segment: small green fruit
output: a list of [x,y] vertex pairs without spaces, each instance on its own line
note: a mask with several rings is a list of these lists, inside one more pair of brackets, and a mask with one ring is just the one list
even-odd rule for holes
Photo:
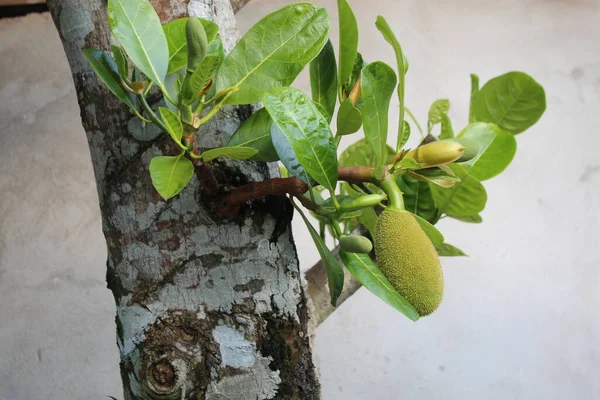
[[339,241],[340,249],[346,252],[351,253],[369,253],[373,247],[371,241],[367,238],[363,236],[357,235],[346,235],[341,237]]
[[410,151],[406,154],[405,158],[412,158],[419,163],[423,163],[425,168],[447,164],[455,161],[463,155],[465,149],[463,145],[453,140],[442,140],[428,143]]
[[469,161],[474,158],[478,155],[480,149],[479,145],[475,140],[463,137],[459,137],[452,139],[448,140],[453,140],[459,143],[464,147],[464,151],[462,156],[454,162],[459,163]]
[[189,17],[186,23],[186,39],[188,47],[188,71],[192,72],[196,70],[201,61],[205,58],[208,47],[208,42],[205,30],[200,19],[193,17]]
[[406,211],[392,210],[386,210],[379,216],[375,230],[375,251],[379,267],[381,271],[394,287],[416,310],[422,316],[430,314],[437,309],[442,300],[444,286],[443,275],[438,255],[433,245],[412,214]]

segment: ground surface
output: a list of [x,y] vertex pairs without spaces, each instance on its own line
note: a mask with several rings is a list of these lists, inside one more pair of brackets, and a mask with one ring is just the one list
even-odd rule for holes
[[[506,173],[486,184],[490,200],[481,226],[444,222],[441,226],[448,241],[466,250],[471,258],[444,260],[447,294],[440,311],[414,325],[362,289],[318,329],[317,350],[323,381],[323,398],[329,400],[392,399],[600,399],[600,318],[594,307],[600,303],[599,209],[600,177],[598,110],[600,106],[600,4],[582,1],[447,1],[353,0],[363,35],[359,46],[367,60],[381,59],[393,64],[393,55],[374,27],[376,15],[385,14],[402,41],[411,63],[407,87],[407,104],[422,120],[432,99],[450,97],[456,131],[466,122],[469,73],[478,72],[483,80],[510,70],[526,70],[546,87],[549,110],[533,130],[518,137],[519,152]],[[105,253],[93,176],[70,75],[60,42],[48,15],[32,15],[25,18],[0,21],[0,293],[0,400],[80,400],[121,396],[114,322],[114,302],[104,283]],[[237,15],[242,30],[286,1],[255,0]],[[305,268],[318,259],[304,228],[296,221],[298,248]],[[335,15],[335,0],[320,1]],[[305,78],[299,85],[309,89]]]

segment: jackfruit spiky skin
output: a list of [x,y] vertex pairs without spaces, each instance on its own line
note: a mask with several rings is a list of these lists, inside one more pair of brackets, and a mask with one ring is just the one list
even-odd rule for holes
[[375,251],[379,267],[381,271],[399,293],[410,303],[421,316],[429,315],[437,309],[443,298],[444,280],[439,257],[433,245],[413,215],[406,211],[392,210],[384,210],[378,219],[375,231]]

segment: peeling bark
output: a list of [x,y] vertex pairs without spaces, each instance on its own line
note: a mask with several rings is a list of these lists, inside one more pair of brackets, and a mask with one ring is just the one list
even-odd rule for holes
[[[102,0],[50,0],[48,4],[62,40],[72,71],[95,174],[108,253],[107,282],[116,302],[117,343],[120,350],[125,399],[319,399],[319,386],[311,349],[306,301],[302,290],[297,258],[289,223],[281,235],[279,215],[288,204],[285,198],[271,197],[245,208],[234,219],[220,220],[212,211],[198,181],[194,179],[177,197],[165,202],[153,189],[148,171],[152,156],[178,154],[178,149],[155,129],[144,128],[98,81],[81,53],[83,47],[109,49],[110,34],[106,21],[106,2]],[[233,12],[228,0],[154,0],[154,4],[163,21],[189,14],[214,20],[218,24],[225,48],[229,51],[238,39]],[[211,166],[220,182],[238,185],[278,176],[277,168],[266,164],[246,162],[218,161]],[[250,114],[249,107],[229,107],[204,127],[196,139],[202,148],[224,144],[242,120]]]

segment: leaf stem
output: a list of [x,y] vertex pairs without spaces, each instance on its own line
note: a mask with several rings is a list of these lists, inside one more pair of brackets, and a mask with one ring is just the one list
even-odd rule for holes
[[148,103],[144,95],[141,94],[137,96],[139,99],[144,109],[148,114],[152,123],[156,124],[162,131],[167,132],[168,132],[167,128],[154,112]]
[[215,105],[211,111],[198,121],[197,125],[200,126],[207,122],[221,109],[225,102],[233,92],[231,91],[226,95]]
[[411,119],[415,124],[421,135],[421,139],[425,137],[424,132],[422,128],[414,114],[406,107],[405,106],[405,110]]

